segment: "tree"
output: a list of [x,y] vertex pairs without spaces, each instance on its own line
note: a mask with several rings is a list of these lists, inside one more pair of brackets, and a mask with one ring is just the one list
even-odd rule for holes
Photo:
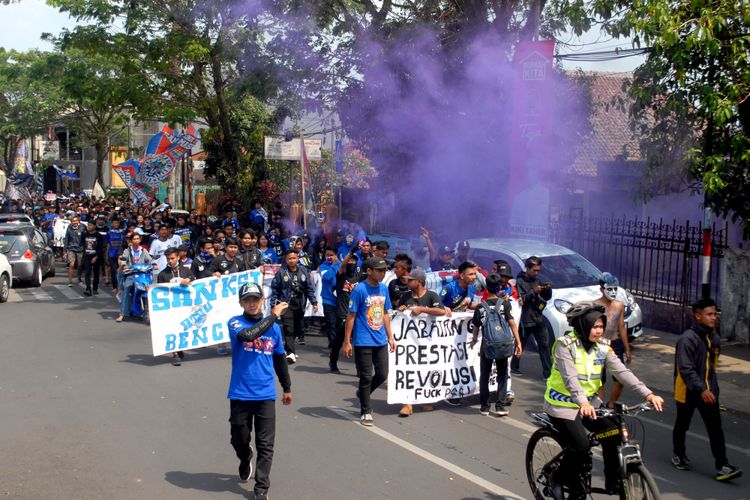
[[233,125],[233,108],[236,104],[242,110],[245,97],[249,95],[258,98],[263,104],[269,104],[278,92],[273,77],[273,64],[265,50],[266,41],[259,26],[258,12],[236,10],[246,4],[237,0],[210,1],[202,0],[177,0],[170,2],[147,0],[136,2],[125,0],[47,0],[50,4],[88,24],[64,33],[62,38],[77,46],[91,47],[122,46],[139,55],[138,64],[125,70],[122,77],[147,80],[156,99],[156,106],[146,100],[146,107],[141,109],[137,103],[134,110],[144,117],[161,117],[173,123],[184,124],[196,118],[202,119],[208,126],[205,136],[209,142],[210,152],[206,170],[208,175],[215,175],[226,189],[232,192],[240,186],[236,181],[243,174],[243,145]]
[[[652,48],[646,63],[637,69],[627,90],[632,100],[630,111],[633,130],[643,137],[642,145],[647,157],[647,195],[660,194],[698,185],[703,188],[710,206],[720,213],[742,221],[746,233],[750,233],[750,139],[750,3],[725,0],[715,1],[671,2],[664,0],[627,1],[621,0],[594,0],[581,9],[576,23],[578,33],[588,29],[593,22],[600,23],[604,31],[616,37],[632,36],[635,46],[645,45]],[[569,2],[554,0],[554,4],[564,8]]]
[[15,159],[17,144],[21,139],[28,138],[47,129],[62,108],[61,92],[56,80],[58,57],[53,54],[34,50],[27,52],[7,51],[0,47],[0,142],[2,149],[2,158],[9,167]]

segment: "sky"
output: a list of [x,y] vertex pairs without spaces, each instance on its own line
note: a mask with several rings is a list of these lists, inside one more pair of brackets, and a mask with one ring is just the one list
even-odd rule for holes
[[[46,32],[57,34],[65,27],[72,28],[76,23],[66,15],[47,5],[44,0],[22,0],[18,3],[7,5],[0,5],[0,17],[6,20],[0,34],[0,47],[23,51],[32,48],[52,50],[51,44],[40,39],[42,33]],[[570,54],[586,52],[612,50],[616,47],[623,48],[632,48],[628,40],[613,40],[596,32],[589,32],[579,38],[574,36],[564,37],[565,44],[558,47],[560,54]],[[570,70],[580,68],[586,71],[606,71],[610,72],[631,71],[645,59],[641,56],[605,62],[593,62],[563,61],[563,69]]]

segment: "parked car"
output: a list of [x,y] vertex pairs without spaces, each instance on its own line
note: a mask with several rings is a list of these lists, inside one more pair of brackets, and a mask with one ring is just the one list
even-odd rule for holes
[[55,263],[54,254],[47,241],[47,237],[40,231],[30,225],[2,224],[0,228],[0,251],[9,261],[13,271],[12,278],[18,281],[26,281],[35,287],[40,287],[45,276],[55,276]]
[[35,226],[34,220],[31,216],[21,213],[0,213],[0,224],[13,224],[28,225]]
[[7,302],[12,284],[13,276],[13,270],[7,258],[2,254],[0,254],[0,303]]
[[[570,330],[565,314],[575,302],[599,298],[601,294],[598,281],[602,273],[596,266],[577,253],[565,247],[540,241],[510,238],[478,238],[468,240],[470,245],[469,258],[478,263],[482,269],[491,269],[493,261],[502,259],[510,263],[516,275],[524,270],[524,260],[533,255],[542,259],[542,270],[538,279],[543,282],[552,282],[552,296],[543,312],[556,339]],[[629,338],[634,339],[642,335],[642,311],[630,293],[621,286],[618,291],[618,299],[625,304],[625,321]]]

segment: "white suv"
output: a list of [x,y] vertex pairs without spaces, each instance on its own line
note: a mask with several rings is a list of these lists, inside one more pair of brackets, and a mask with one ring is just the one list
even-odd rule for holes
[[0,303],[7,302],[12,284],[13,278],[12,268],[8,260],[4,255],[0,253]]
[[[504,260],[510,263],[514,276],[524,270],[524,261],[531,256],[538,256],[542,261],[542,270],[539,276],[540,282],[550,282],[552,286],[552,296],[543,312],[556,339],[570,330],[565,314],[572,304],[579,301],[596,299],[601,296],[598,281],[602,273],[596,266],[577,253],[565,247],[540,241],[509,238],[478,238],[468,240],[470,247],[469,258],[478,263],[481,268],[491,271],[493,260]],[[618,299],[625,304],[625,320],[629,338],[634,339],[642,334],[642,311],[632,296],[622,285],[618,291]]]

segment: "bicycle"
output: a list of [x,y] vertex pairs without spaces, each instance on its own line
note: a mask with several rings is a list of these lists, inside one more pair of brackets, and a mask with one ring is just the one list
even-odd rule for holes
[[[614,409],[601,408],[596,411],[598,417],[612,417],[616,423],[621,441],[617,448],[620,467],[620,480],[619,499],[634,499],[659,500],[659,490],[653,477],[645,466],[641,455],[640,444],[630,439],[630,433],[623,416],[634,416],[641,412],[651,410],[651,403],[643,403],[629,407],[621,403],[616,403]],[[534,498],[541,500],[552,497],[550,489],[552,473],[560,466],[565,449],[561,446],[558,432],[546,413],[532,413],[533,422],[541,427],[531,435],[527,447],[525,460],[527,476]],[[580,480],[583,492],[588,496],[594,493],[612,494],[603,488],[592,488],[591,483],[591,450],[589,450],[589,459]],[[594,433],[589,433],[592,448],[599,444]],[[569,489],[563,485],[564,498],[568,498]]]

